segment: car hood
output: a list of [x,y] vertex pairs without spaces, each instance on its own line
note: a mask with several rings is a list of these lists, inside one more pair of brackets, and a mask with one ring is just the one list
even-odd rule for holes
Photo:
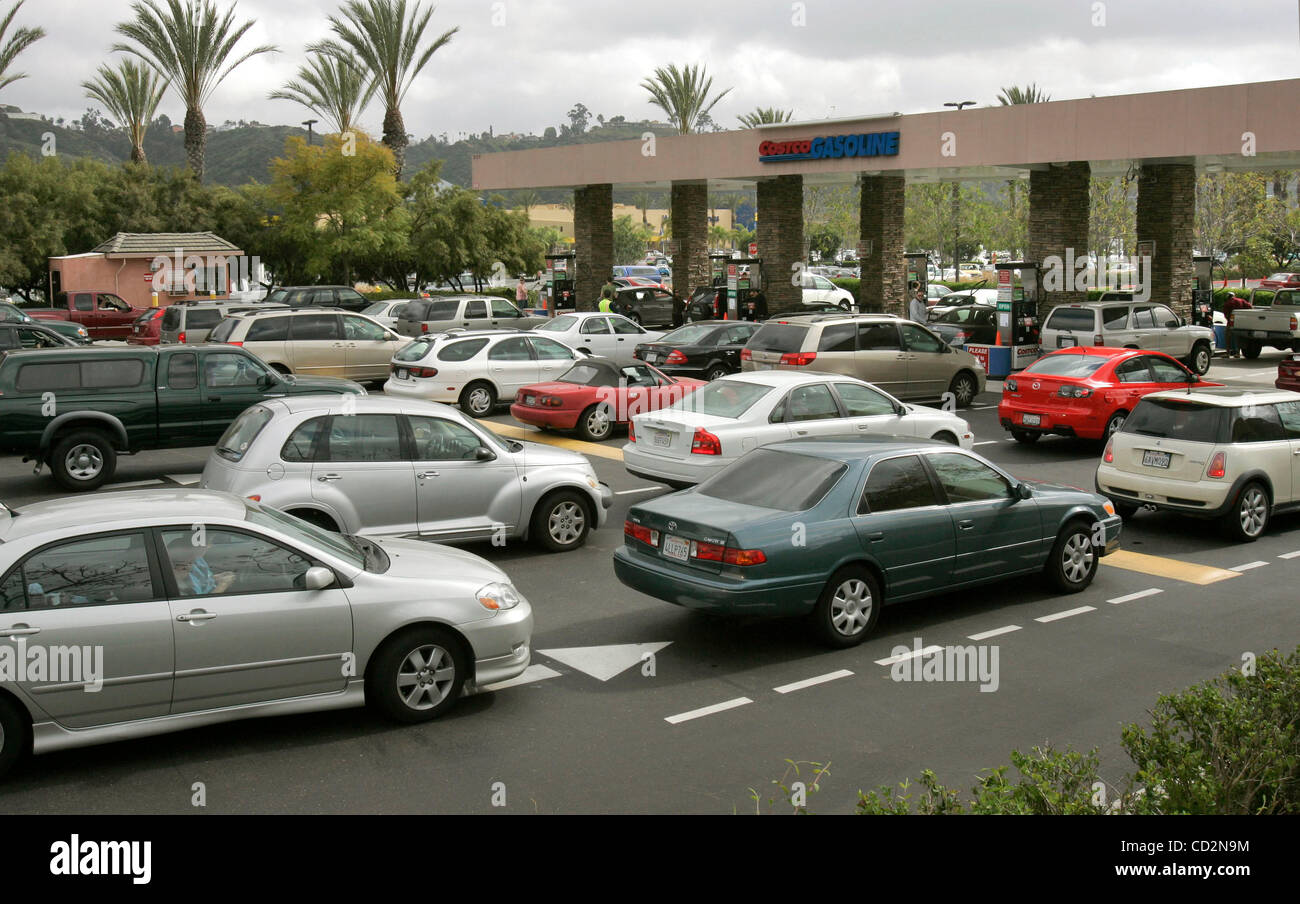
[[1086,497],[1100,505],[1102,500],[1093,493],[1083,488],[1046,481],[1027,479],[1020,480],[1032,488],[1036,496],[1043,496],[1064,495]]
[[350,380],[332,377],[307,377],[289,374],[285,374],[280,377],[286,387],[288,392],[292,394],[305,394],[326,392],[333,393],[352,393],[360,395],[367,395],[366,390],[360,384]]
[[553,466],[577,466],[586,469],[590,468],[589,462],[582,454],[564,449],[539,443],[519,440],[523,448],[517,455],[522,456],[522,465],[526,468]]
[[369,536],[365,538],[380,546],[390,559],[390,567],[385,574],[392,577],[428,580],[431,576],[440,574],[453,575],[458,579],[466,580],[473,579],[486,583],[496,581],[509,582],[509,578],[504,571],[481,557],[463,549],[414,539]]

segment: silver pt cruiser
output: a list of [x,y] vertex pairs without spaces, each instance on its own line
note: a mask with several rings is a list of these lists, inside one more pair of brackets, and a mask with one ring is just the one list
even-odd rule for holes
[[163,489],[107,493],[87,507],[86,497],[35,504],[13,512],[0,505],[0,775],[29,748],[35,753],[156,734],[236,719],[367,705],[400,722],[422,722],[442,714],[465,690],[516,677],[529,665],[532,609],[501,569],[468,552],[421,541],[333,534],[257,502],[218,492]]

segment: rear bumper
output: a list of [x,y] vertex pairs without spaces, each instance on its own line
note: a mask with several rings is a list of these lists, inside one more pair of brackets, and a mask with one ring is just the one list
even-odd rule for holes
[[785,579],[772,579],[752,581],[729,578],[719,574],[684,574],[677,568],[644,555],[631,553],[625,545],[615,549],[613,561],[616,576],[624,585],[652,597],[689,609],[778,616],[806,614],[812,609],[823,587],[821,583],[801,584]]
[[717,456],[692,456],[701,459],[711,459],[707,462],[694,462],[668,458],[645,453],[636,449],[635,444],[629,443],[623,447],[624,463],[629,473],[650,479],[687,484],[696,484],[704,481],[736,459]]
[[383,388],[384,394],[388,395],[454,404],[459,400],[459,393],[445,391],[432,379],[413,383],[396,381],[390,377],[385,383]]
[[580,412],[568,410],[549,410],[532,406],[522,405],[516,402],[510,406],[510,415],[520,422],[533,426],[542,427],[560,430],[571,430],[576,426]]
[[1205,518],[1216,518],[1226,513],[1248,477],[1239,477],[1231,485],[1220,482],[1155,480],[1143,476],[1117,470],[1103,464],[1098,466],[1095,479],[1095,485],[1098,493],[1107,497],[1113,502],[1175,512]]

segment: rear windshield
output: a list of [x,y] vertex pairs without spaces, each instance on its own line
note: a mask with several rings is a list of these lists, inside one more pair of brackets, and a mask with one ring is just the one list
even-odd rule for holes
[[1219,443],[1225,441],[1228,409],[1172,399],[1157,399],[1147,398],[1142,400],[1122,425],[1122,432],[1144,436],[1202,443]]
[[559,381],[573,384],[589,386],[617,386],[613,373],[606,368],[584,363],[576,365],[560,377]]
[[535,329],[541,331],[548,331],[567,332],[576,322],[579,318],[569,315],[562,315],[554,318],[546,323],[539,325]]
[[1044,326],[1047,329],[1078,330],[1088,331],[1092,329],[1094,325],[1093,309],[1075,308],[1056,308],[1051,313]]
[[422,360],[438,339],[430,337],[416,340],[402,347],[394,356],[395,360],[407,362]]
[[227,319],[217,325],[210,333],[208,337],[209,341],[216,343],[227,341],[237,326],[241,321],[234,319]]
[[747,343],[747,347],[752,350],[788,353],[801,351],[808,326],[776,322],[769,322],[761,327]]
[[699,494],[740,504],[789,512],[805,511],[818,504],[848,469],[843,463],[810,456],[764,449],[758,449],[743,457],[697,488]]
[[272,418],[272,412],[263,406],[254,406],[247,409],[230,425],[217,443],[216,454],[230,461],[240,461],[259,433]]
[[1082,378],[1090,376],[1108,362],[1109,358],[1079,353],[1049,354],[1037,360],[1024,369],[1023,373],[1035,373],[1045,375]]
[[705,340],[714,332],[719,329],[717,326],[705,324],[691,324],[679,328],[663,336],[658,342],[670,344],[693,345]]
[[710,383],[669,407],[671,409],[692,411],[707,415],[728,418],[738,418],[764,396],[773,391],[773,387],[744,381],[724,379]]

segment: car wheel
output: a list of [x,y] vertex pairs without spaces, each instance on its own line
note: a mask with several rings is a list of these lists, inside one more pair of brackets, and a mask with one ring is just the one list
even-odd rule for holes
[[1267,492],[1259,482],[1251,482],[1242,488],[1233,505],[1223,517],[1223,525],[1230,539],[1240,542],[1252,542],[1258,539],[1265,531],[1269,522],[1271,503]]
[[530,534],[546,551],[561,552],[575,549],[583,545],[590,531],[593,521],[583,497],[575,490],[564,490],[546,497],[533,512]]
[[1127,412],[1122,410],[1113,413],[1107,422],[1104,431],[1103,439],[1108,439],[1115,433],[1121,429],[1127,417]]
[[1040,433],[1022,430],[1012,430],[1011,434],[1014,440],[1018,443],[1029,445],[1036,443],[1041,437]]
[[386,641],[375,654],[366,677],[366,701],[396,722],[415,723],[432,720],[456,703],[468,674],[468,665],[460,643],[448,630],[433,626],[418,626],[395,636]]
[[462,410],[476,418],[482,418],[492,414],[496,404],[496,392],[490,384],[481,381],[472,383],[463,390],[459,399],[459,404]]
[[728,375],[730,370],[722,366],[715,366],[707,371],[706,376],[706,381],[712,382]]
[[627,315],[630,320],[639,325],[643,322],[642,321],[640,314],[636,312],[632,312]]
[[1075,593],[1086,589],[1092,581],[1098,566],[1099,559],[1092,541],[1092,525],[1082,520],[1075,520],[1068,523],[1058,536],[1043,571],[1052,587],[1061,593]]
[[28,721],[18,705],[7,697],[0,695],[0,777],[4,776],[30,749],[30,729]]
[[972,403],[977,391],[977,384],[975,379],[969,372],[963,372],[954,376],[948,391],[954,398],[958,408],[968,408]]
[[839,309],[846,312],[851,311],[852,307],[852,303],[846,300],[841,300],[838,304]]
[[1246,359],[1253,360],[1259,357],[1262,349],[1261,343],[1254,341],[1243,341],[1241,345],[1242,356]]
[[1188,363],[1190,368],[1199,376],[1204,375],[1210,368],[1212,360],[1212,352],[1208,343],[1202,342],[1197,342],[1193,349]]
[[611,434],[613,427],[612,413],[608,404],[603,402],[590,406],[582,412],[577,423],[579,435],[585,440],[595,442],[607,439]]
[[1130,503],[1116,501],[1112,499],[1111,502],[1117,514],[1125,521],[1131,520],[1136,514],[1140,508],[1140,506]]
[[54,478],[65,488],[74,491],[86,491],[96,489],[107,481],[115,471],[116,453],[108,436],[98,430],[77,430],[68,434],[56,442],[50,455],[50,464]]
[[878,619],[883,598],[876,580],[870,571],[861,566],[846,566],[835,573],[827,583],[810,617],[814,633],[828,646],[843,648],[859,644],[870,634]]

